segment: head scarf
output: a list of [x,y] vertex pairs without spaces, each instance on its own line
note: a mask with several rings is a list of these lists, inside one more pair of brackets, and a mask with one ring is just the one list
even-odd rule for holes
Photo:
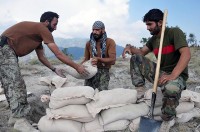
[[[102,36],[101,41],[100,39],[101,43],[100,41],[101,45],[101,58],[104,58],[105,57],[106,43],[107,35],[105,31],[104,34]],[[90,44],[92,49],[92,53],[93,57],[96,56],[97,56],[96,44],[96,40],[94,38],[92,33],[91,32],[90,39]],[[92,28],[95,29],[105,29],[104,23],[100,21],[95,21],[95,23],[94,23]]]

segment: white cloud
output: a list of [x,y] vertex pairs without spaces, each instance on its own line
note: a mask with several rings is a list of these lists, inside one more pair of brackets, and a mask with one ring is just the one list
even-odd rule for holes
[[57,12],[60,16],[58,25],[57,30],[53,33],[55,37],[61,37],[70,38],[79,37],[89,38],[89,33],[90,35],[92,25],[94,21],[99,20],[103,21],[105,23],[106,29],[108,36],[114,39],[117,44],[124,46],[128,43],[131,43],[137,46],[142,46],[139,43],[142,37],[148,37],[149,35],[146,29],[145,24],[141,21],[134,22],[130,22],[129,17],[130,15],[128,11],[129,9],[129,0],[89,0],[85,1],[79,0],[60,0],[56,1],[50,0],[9,0],[5,1],[0,1],[0,25],[8,25],[8,23],[14,23],[22,21],[39,21],[41,14],[46,11],[52,11]]

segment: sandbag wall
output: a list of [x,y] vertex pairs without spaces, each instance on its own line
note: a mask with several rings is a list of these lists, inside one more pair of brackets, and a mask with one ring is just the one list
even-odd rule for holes
[[[93,132],[114,131],[118,131],[123,130],[128,128],[132,131],[137,131],[139,125],[140,117],[148,114],[150,106],[151,94],[152,90],[148,90],[143,98],[137,104],[137,91],[132,89],[116,88],[111,90],[107,90],[99,92],[98,90],[95,91],[94,89],[88,86],[75,86],[71,87],[66,87],[55,89],[52,93],[50,98],[49,107],[46,111],[46,116],[42,117],[38,123],[38,127],[41,132]],[[176,122],[182,122],[189,121],[193,117],[200,117],[199,102],[200,104],[200,94],[198,93],[186,90],[182,94],[182,96],[180,100],[180,104],[177,108],[177,114]],[[161,109],[162,102],[160,102],[162,97],[162,93],[158,91],[157,96],[156,104],[154,113],[156,117],[156,119],[160,120]],[[192,112],[194,116],[191,116],[186,119],[187,115]]]

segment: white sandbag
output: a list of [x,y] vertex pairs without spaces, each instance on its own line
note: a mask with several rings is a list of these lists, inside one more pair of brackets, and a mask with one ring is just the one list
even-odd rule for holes
[[105,125],[104,126],[100,124],[99,119],[100,118],[98,114],[95,118],[96,119],[91,122],[85,123],[83,123],[83,125],[82,132],[97,132],[112,131],[123,130],[127,128],[130,122],[129,120],[121,120],[113,122],[109,124]]
[[120,120],[113,122],[106,125],[104,125],[104,131],[118,131],[125,130],[128,126],[130,122],[129,120]]
[[60,119],[60,118],[64,119],[68,119],[77,121],[82,122],[90,122],[94,120],[94,119],[90,113],[88,111],[85,105],[70,105],[57,109],[51,109],[47,108],[46,110],[47,116],[51,119]]
[[51,78],[53,77],[48,76],[46,77],[40,77],[39,80],[40,84],[45,86],[49,86],[53,84],[51,84]]
[[177,117],[176,120],[176,122],[180,123],[184,123],[189,121],[190,120],[194,118],[192,117],[196,117],[199,118],[200,116],[200,108],[195,107],[195,109],[194,107],[191,111],[184,113],[179,114],[175,117]]
[[76,78],[77,79],[88,79],[93,77],[97,72],[97,67],[92,65],[91,62],[91,60],[84,62],[83,65],[85,68],[89,73],[89,74],[90,75],[84,76],[80,74],[73,68],[69,66],[66,66],[64,70],[67,71],[65,72],[72,76]]
[[51,83],[57,88],[61,88],[65,83],[67,80],[67,78],[63,78],[59,76],[56,76],[52,77]]
[[129,130],[132,132],[137,132],[139,128],[140,122],[141,117],[139,117],[131,121],[130,125],[129,126]]
[[127,104],[136,103],[137,97],[137,91],[132,89],[117,88],[115,89],[109,90],[105,90],[95,93],[94,97],[94,101],[90,101],[92,102],[86,104],[87,107],[89,112],[91,113],[93,117],[102,110],[105,109],[116,107],[122,106]]
[[101,125],[105,125],[115,121],[122,120],[132,120],[141,116],[144,116],[148,114],[149,110],[149,106],[144,103],[139,103],[141,104],[131,104],[115,108],[111,108],[106,110],[101,111],[101,115],[100,122]]
[[89,102],[93,99],[94,93],[94,89],[92,87],[86,86],[75,86],[71,87],[65,87],[57,89],[54,90],[51,95],[49,105],[50,108],[55,109],[60,108],[67,105],[80,104],[85,104]]
[[104,131],[103,124],[102,126],[99,122],[99,115],[97,115],[93,121],[87,123],[83,123],[83,125],[82,132],[103,132]]
[[190,90],[184,90],[181,95],[180,101],[191,101],[195,103],[195,107],[196,107],[200,108],[200,93],[195,92]]
[[200,108],[200,102],[195,102],[195,107]]
[[76,121],[70,120],[60,119],[56,120],[52,120],[48,119],[48,117],[47,116],[43,116],[39,121],[38,123],[38,127],[40,131],[41,132],[80,132],[82,127],[82,123]]
[[[194,102],[180,102],[176,109],[177,114],[188,112],[194,108]],[[155,107],[154,110],[154,114],[155,116],[158,115],[160,116],[161,114],[161,106],[157,107]]]

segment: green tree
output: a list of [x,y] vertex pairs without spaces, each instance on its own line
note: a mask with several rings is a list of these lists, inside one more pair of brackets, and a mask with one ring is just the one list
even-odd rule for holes
[[147,38],[142,38],[140,42],[141,43],[144,45],[147,43],[150,38],[151,37]]
[[188,41],[187,39],[188,43],[188,45],[189,43],[191,47],[196,47],[197,46],[197,42],[196,37],[193,33],[190,33],[189,36]]

